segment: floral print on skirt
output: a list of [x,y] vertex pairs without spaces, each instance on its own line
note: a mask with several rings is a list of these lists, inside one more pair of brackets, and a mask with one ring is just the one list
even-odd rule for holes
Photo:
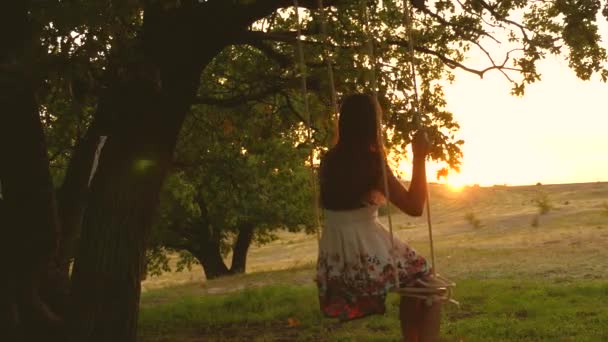
[[383,314],[385,310],[385,301],[387,292],[395,287],[394,273],[396,268],[401,286],[411,285],[416,279],[430,274],[430,266],[424,258],[406,244],[395,238],[392,245],[390,234],[378,220],[377,205],[348,211],[325,211],[325,226],[319,245],[319,253],[316,278],[321,309],[326,316],[349,320],[373,314]]

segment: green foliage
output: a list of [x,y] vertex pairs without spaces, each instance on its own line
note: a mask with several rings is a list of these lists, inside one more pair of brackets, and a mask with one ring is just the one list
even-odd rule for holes
[[39,49],[35,51],[38,69],[31,72],[41,79],[36,91],[41,116],[48,142],[51,167],[57,183],[61,181],[73,147],[84,135],[95,111],[101,89],[107,85],[108,58],[112,53],[116,59],[125,59],[134,53],[125,47],[141,27],[143,10],[141,1],[113,2],[111,6],[106,3],[77,0],[68,2],[48,1],[39,6],[32,5],[30,13],[34,33],[40,42]]
[[145,260],[146,258],[146,273],[150,275],[155,276],[162,274],[164,272],[170,272],[171,268],[169,264],[169,259],[168,255],[162,246],[157,246],[149,247],[146,251]]
[[[302,10],[302,17],[309,95],[312,106],[312,122],[318,128],[314,137],[317,144],[326,145],[330,138],[332,125],[328,119],[330,87],[324,61],[332,61],[336,87],[339,95],[360,91],[371,91],[374,75],[377,82],[377,90],[384,112],[384,120],[388,133],[387,142],[397,159],[402,159],[414,131],[421,125],[426,128],[434,145],[430,158],[445,163],[446,168],[457,170],[460,164],[462,140],[457,137],[459,126],[447,110],[443,89],[444,80],[454,81],[453,69],[462,69],[483,77],[487,72],[501,72],[513,85],[513,94],[522,95],[527,84],[541,80],[536,65],[550,54],[562,54],[580,78],[587,79],[595,74],[606,77],[606,52],[599,46],[600,38],[597,28],[598,13],[601,9],[598,1],[590,0],[575,5],[565,1],[543,2],[514,1],[491,3],[476,1],[436,1],[426,9],[415,11],[412,35],[417,49],[412,57],[408,49],[402,1],[390,0],[370,3],[364,14],[359,2],[341,2],[325,10],[324,16],[317,10]],[[294,39],[284,34],[295,30],[295,17],[292,10],[282,10],[277,14],[260,21],[255,27],[263,34],[245,39],[245,45],[228,47],[215,61],[221,68],[212,68],[204,79],[204,94],[212,99],[227,102],[240,98],[248,101],[264,98],[263,94],[279,93],[292,113],[304,120],[305,115],[302,105]],[[416,65],[420,109],[414,108],[415,94],[410,68],[411,62]],[[322,16],[327,18],[328,42],[320,32]],[[370,65],[371,56],[366,41],[374,39],[374,65]],[[469,56],[481,57],[469,62]]]
[[[165,272],[180,272],[184,270],[191,270],[192,266],[198,263],[197,259],[189,252],[183,249],[175,251],[173,250],[168,250],[161,245],[154,245],[146,250],[145,260],[146,258],[146,274],[154,276],[158,276]],[[171,268],[169,254],[171,252],[176,252],[175,255],[177,260],[175,263],[175,267]]]
[[[160,219],[152,235],[152,246],[162,246],[174,250],[187,250],[194,254],[203,250],[208,239],[217,239],[224,256],[231,251],[235,237],[245,227],[254,227],[254,242],[266,243],[276,239],[276,229],[313,232],[313,203],[311,181],[311,170],[306,165],[309,149],[296,147],[303,138],[297,122],[283,115],[279,107],[271,104],[251,104],[232,109],[198,106],[187,121],[179,141],[176,155],[175,170],[169,177],[165,185],[162,198]],[[209,231],[208,237],[201,230]]]
[[[476,1],[438,1],[414,12],[412,35],[417,49],[413,57],[407,49],[402,1],[391,0],[369,4],[367,16],[363,14],[359,2],[340,2],[325,10],[329,40],[324,46],[324,37],[320,34],[321,14],[318,10],[303,10],[303,29],[306,36],[305,48],[313,123],[316,127],[314,141],[319,146],[327,145],[334,128],[328,119],[329,87],[324,58],[332,61],[338,94],[371,90],[372,74],[376,76],[378,93],[385,112],[386,129],[391,132],[387,142],[401,159],[417,125],[417,111],[413,106],[415,96],[409,66],[413,62],[417,68],[421,119],[434,143],[431,159],[445,162],[447,167],[457,169],[462,155],[461,146],[464,142],[457,137],[458,124],[447,110],[442,86],[445,80],[454,81],[453,69],[459,68],[479,75],[500,70],[513,84],[513,94],[522,95],[527,84],[540,80],[536,64],[551,54],[562,54],[580,78],[587,79],[596,73],[606,80],[606,51],[600,45],[598,25],[600,11],[606,16],[608,5],[596,0],[539,2],[511,1],[491,3]],[[40,74],[44,80],[39,91],[49,140],[53,166],[60,181],[72,147],[85,132],[102,89],[106,86],[109,55],[122,65],[137,64],[141,48],[134,39],[141,28],[144,8],[141,0],[109,5],[76,0],[67,4],[53,2],[43,8],[34,8],[31,13],[40,35]],[[302,108],[292,33],[296,27],[292,10],[281,9],[251,27],[262,35],[244,35],[218,55],[202,77],[201,95],[209,103],[248,103],[269,98],[261,95],[279,94],[283,105],[304,122]],[[188,1],[150,3],[149,11],[178,11],[184,6],[193,6]],[[374,54],[377,64],[370,67],[366,42],[371,35],[375,41]],[[256,1],[244,1],[241,6],[255,7]],[[485,56],[489,57],[469,61],[466,57],[480,55]],[[195,7],[187,11],[202,10]]]

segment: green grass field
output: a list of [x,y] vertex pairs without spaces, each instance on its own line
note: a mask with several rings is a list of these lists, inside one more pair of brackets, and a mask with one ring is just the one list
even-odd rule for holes
[[[270,285],[265,287],[250,289],[228,294],[204,296],[181,289],[182,296],[160,304],[149,304],[142,307],[140,329],[141,341],[289,341],[399,341],[398,298],[395,294],[389,297],[387,313],[383,316],[376,316],[346,323],[322,317],[316,304],[316,288],[309,286]],[[503,279],[486,280],[460,280],[456,295],[461,303],[461,307],[445,306],[442,330],[443,341],[608,341],[608,286],[605,282],[593,281],[562,282]],[[173,297],[167,289],[144,294],[143,302],[155,302],[166,296]]]
[[[461,303],[460,307],[448,305],[443,312],[442,341],[608,341],[608,183],[587,183],[578,184],[513,187],[470,188],[456,194],[434,185],[431,194],[437,255],[437,269],[444,275],[457,281],[455,296]],[[270,244],[253,248],[250,254],[247,274],[208,281],[204,280],[199,267],[187,272],[165,274],[143,282],[139,334],[142,341],[399,341],[398,296],[389,296],[386,314],[345,323],[321,317],[313,282],[316,239],[302,234],[281,233],[278,240]],[[426,220],[398,215],[394,219],[397,235],[428,256]],[[534,202],[540,190],[546,194],[551,208],[547,214],[538,216],[539,207]],[[474,225],[466,214],[472,212],[480,224]]]

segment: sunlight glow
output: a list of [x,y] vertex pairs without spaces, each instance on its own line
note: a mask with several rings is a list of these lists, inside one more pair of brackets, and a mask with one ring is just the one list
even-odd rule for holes
[[457,177],[451,177],[447,179],[447,184],[450,191],[454,192],[458,192],[462,191],[466,184],[460,179]]
[[[461,174],[465,184],[478,184],[482,186],[501,185],[523,185],[541,182],[545,184],[605,181],[608,174],[608,160],[605,153],[608,147],[605,131],[608,120],[602,101],[608,89],[608,85],[596,79],[581,82],[568,68],[566,62],[557,58],[551,58],[539,64],[544,80],[529,86],[525,96],[521,98],[508,95],[510,84],[498,75],[489,74],[482,80],[460,72],[457,81],[446,88],[448,107],[462,126],[458,136],[465,140]],[[433,176],[429,171],[429,182]]]
[[[537,64],[543,77],[541,81],[527,86],[525,95],[521,97],[510,96],[512,84],[498,72],[489,72],[481,79],[476,75],[457,69],[453,71],[457,79],[453,82],[445,81],[444,90],[447,102],[447,107],[461,127],[455,137],[465,140],[459,174],[451,170],[447,179],[436,179],[436,173],[446,164],[429,161],[427,165],[427,181],[447,184],[452,191],[461,191],[464,186],[508,186],[542,184],[577,183],[608,181],[608,139],[606,133],[608,117],[604,102],[608,93],[608,83],[602,82],[597,75],[586,81],[580,80],[568,66],[568,61],[558,56],[549,56]],[[393,166],[404,181],[411,180],[411,150],[409,146],[405,151],[397,152],[402,159]],[[470,59],[472,64],[479,63],[485,60],[485,56],[471,54]],[[599,31],[608,33],[608,24],[601,22]],[[608,41],[608,37],[604,35],[603,43]]]

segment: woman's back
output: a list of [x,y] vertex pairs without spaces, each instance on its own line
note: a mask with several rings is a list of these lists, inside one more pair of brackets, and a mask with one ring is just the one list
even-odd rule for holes
[[381,177],[380,160],[377,152],[361,150],[355,151],[344,148],[339,144],[330,150],[323,158],[321,162],[320,173],[320,184],[321,206],[325,209],[338,211],[343,210],[350,210],[359,208],[369,205],[371,192],[380,189],[381,181]]

